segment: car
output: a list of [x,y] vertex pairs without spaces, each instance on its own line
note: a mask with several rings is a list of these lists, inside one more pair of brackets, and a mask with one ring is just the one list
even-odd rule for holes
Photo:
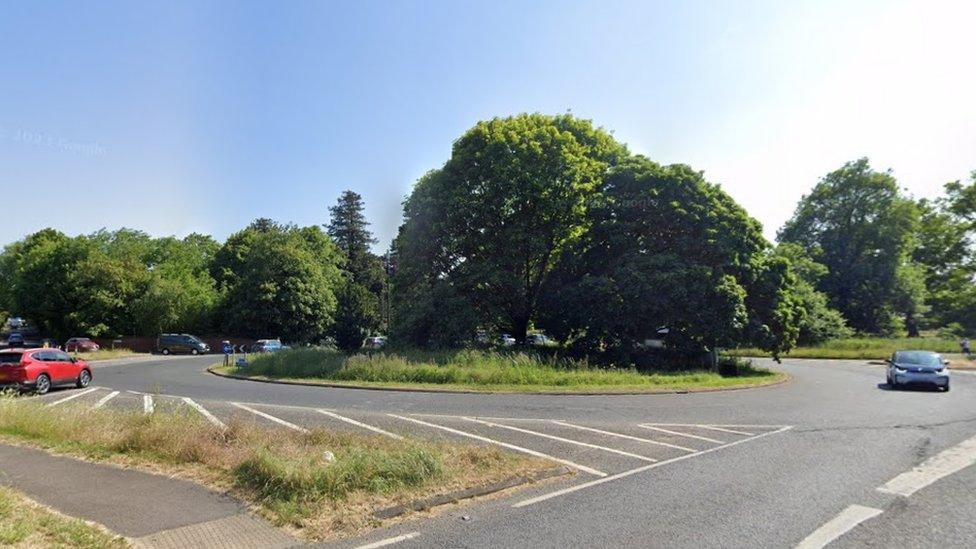
[[526,339],[527,344],[537,346],[546,346],[550,344],[551,340],[544,334],[529,334]]
[[8,350],[0,351],[0,385],[7,387],[15,387],[21,390],[33,390],[39,394],[46,394],[53,386],[66,385],[73,385],[79,388],[87,387],[93,379],[91,370],[86,361],[73,358],[64,351],[50,348],[36,348],[23,350]]
[[210,351],[210,347],[197,337],[189,334],[161,334],[157,339],[156,349],[161,354],[166,355],[180,353],[186,353],[194,355],[205,354]]
[[504,346],[515,346],[516,342],[515,338],[509,334],[501,334],[499,341],[499,345]]
[[81,352],[98,351],[100,348],[98,344],[88,338],[80,337],[72,337],[67,340],[65,344],[65,351],[70,352]]
[[22,334],[17,332],[12,332],[14,333],[10,333],[7,339],[7,346],[12,348],[17,347],[23,347],[25,344],[25,340]]
[[910,350],[896,351],[887,362],[887,382],[889,387],[893,389],[909,385],[931,385],[946,391],[950,390],[950,379],[948,361],[943,359],[941,355],[930,351]]
[[387,340],[386,336],[374,336],[366,338],[363,346],[364,348],[373,350],[380,349],[386,346]]
[[252,344],[250,348],[251,352],[276,352],[290,348],[287,346],[283,345],[279,339],[261,339]]

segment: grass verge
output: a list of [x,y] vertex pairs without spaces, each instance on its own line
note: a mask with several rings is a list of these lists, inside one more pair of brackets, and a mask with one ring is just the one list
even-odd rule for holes
[[122,348],[116,349],[100,349],[96,351],[84,352],[72,352],[71,355],[85,360],[90,362],[95,361],[113,359],[126,357],[145,353],[136,353],[130,349]]
[[372,517],[372,511],[426,497],[497,482],[516,476],[552,468],[554,464],[485,447],[394,439],[315,429],[306,434],[290,431],[265,429],[246,421],[231,421],[225,431],[190,413],[156,413],[149,415],[109,410],[90,410],[66,405],[52,409],[35,402],[8,397],[0,398],[0,437],[82,458],[138,467],[194,480],[219,490],[226,490],[257,507],[277,525],[290,527],[302,538],[318,540],[356,533],[378,524]]
[[[832,340],[816,346],[795,348],[783,357],[794,358],[856,359],[875,360],[881,360],[889,358],[896,350],[927,350],[942,353],[958,353],[959,347],[956,341],[937,338],[879,338],[863,337],[844,339]],[[729,350],[727,354],[743,357],[755,357],[770,356],[767,352],[757,349],[746,348],[742,349]]]
[[71,518],[50,510],[34,502],[15,490],[5,487],[0,487],[0,545],[5,547],[24,548],[48,547],[83,548],[97,549],[106,548],[122,548],[131,546],[126,540],[76,518]]
[[505,353],[468,350],[432,352],[410,351],[397,355],[380,353],[348,356],[331,350],[315,348],[304,348],[251,357],[246,366],[218,366],[211,369],[217,372],[264,380],[400,389],[449,390],[495,392],[612,393],[643,393],[702,390],[758,386],[772,384],[784,379],[784,374],[742,365],[737,376],[724,376],[712,371],[645,373],[632,369],[613,369],[594,367],[583,361],[547,358],[519,352]]

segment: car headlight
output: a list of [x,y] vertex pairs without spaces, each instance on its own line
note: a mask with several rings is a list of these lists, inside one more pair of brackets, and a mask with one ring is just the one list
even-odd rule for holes
[[908,371],[909,370],[896,366],[894,368],[897,373],[907,373]]

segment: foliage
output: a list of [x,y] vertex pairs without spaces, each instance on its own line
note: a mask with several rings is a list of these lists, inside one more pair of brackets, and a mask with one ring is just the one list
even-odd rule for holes
[[851,337],[853,332],[846,324],[844,317],[837,310],[830,307],[827,296],[815,288],[828,270],[825,266],[814,261],[800,245],[783,242],[776,247],[775,254],[789,260],[792,272],[798,277],[793,288],[793,295],[803,312],[799,320],[797,342],[801,346],[807,346],[833,339],[841,339]]
[[909,257],[914,247],[914,234],[918,225],[918,210],[914,202],[902,196],[893,176],[872,170],[866,158],[849,163],[824,177],[809,194],[802,198],[793,216],[779,232],[779,241],[796,243],[804,248],[814,260],[826,266],[828,270],[818,283],[818,288],[828,296],[832,307],[840,311],[855,330],[871,333],[890,332],[895,312],[903,314],[909,323],[914,322],[923,298]]
[[[381,305],[387,301],[387,273],[382,259],[370,251],[370,246],[378,242],[370,232],[363,212],[365,208],[361,195],[347,189],[340,197],[336,205],[330,208],[330,222],[326,230],[346,259],[343,268],[352,284],[364,287],[374,298],[358,300],[357,306],[371,308],[358,314],[362,318],[369,317],[369,321],[363,328],[371,330],[379,327]],[[356,331],[357,327],[352,327],[347,331],[351,334]],[[341,326],[336,327],[341,330]]]
[[377,328],[379,324],[378,307],[377,298],[366,287],[348,280],[339,290],[337,297],[337,310],[332,334],[339,348],[346,351],[352,351],[361,348],[365,337]]
[[332,325],[336,306],[335,292],[341,283],[341,254],[325,233],[317,227],[300,228],[259,219],[243,230],[231,236],[214,257],[213,271],[222,291],[223,301],[221,309],[224,329],[229,332],[251,337],[277,337],[289,341],[306,342],[321,339]]

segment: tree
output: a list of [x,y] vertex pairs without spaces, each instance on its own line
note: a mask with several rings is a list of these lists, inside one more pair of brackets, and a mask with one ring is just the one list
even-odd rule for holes
[[792,242],[802,246],[813,259],[826,266],[828,270],[817,286],[828,296],[832,307],[840,311],[855,330],[870,333],[884,333],[893,329],[894,313],[902,313],[910,322],[917,314],[918,296],[911,293],[918,288],[903,286],[916,278],[911,271],[911,259],[918,222],[918,211],[914,202],[902,196],[892,174],[873,171],[866,158],[849,163],[824,177],[809,194],[802,198],[793,216],[779,232],[778,239],[782,242]]
[[533,114],[479,122],[454,143],[451,157],[439,173],[428,177],[429,197],[437,203],[438,220],[413,217],[405,222],[426,224],[430,237],[441,244],[436,263],[445,270],[439,275],[449,279],[452,291],[473,305],[482,323],[501,326],[511,331],[517,340],[524,343],[527,328],[536,310],[540,290],[563,251],[585,232],[587,206],[607,170],[626,154],[626,149],[605,132],[593,127],[591,123],[568,115],[552,116]]
[[362,285],[350,282],[346,282],[340,289],[337,296],[337,307],[334,326],[332,332],[340,349],[347,351],[353,351],[362,347],[364,338],[379,325],[378,307],[377,298]]
[[684,165],[662,167],[638,155],[611,169],[602,188],[602,195],[590,211],[587,234],[567,250],[543,292],[542,323],[558,338],[574,342],[579,351],[593,355],[609,349],[612,361],[628,363],[637,343],[656,338],[666,329],[670,346],[681,352],[695,354],[721,347],[753,344],[777,353],[788,350],[796,339],[798,308],[792,300],[793,277],[787,261],[771,256],[758,223],[717,186],[707,183],[699,173]]
[[828,272],[827,268],[813,260],[802,247],[796,244],[784,242],[779,244],[775,250],[776,255],[784,258],[790,263],[790,267],[797,279],[793,292],[803,312],[799,322],[798,345],[813,345],[829,340],[849,337],[854,334],[847,326],[844,318],[839,311],[830,307],[828,297],[816,289],[819,282]]
[[324,232],[317,227],[284,226],[265,220],[258,220],[247,228],[231,236],[216,255],[212,269],[223,293],[223,327],[230,332],[253,337],[280,337],[290,341],[309,342],[325,336],[332,325],[336,304],[335,293],[342,281],[340,252]]

